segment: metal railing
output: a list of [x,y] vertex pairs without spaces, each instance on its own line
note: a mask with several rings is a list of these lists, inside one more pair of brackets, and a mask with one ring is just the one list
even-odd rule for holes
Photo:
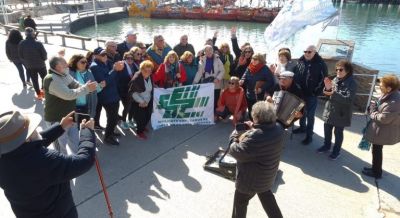
[[98,15],[103,14],[108,14],[110,12],[109,8],[105,9],[100,9],[96,10],[96,13],[94,10],[90,10],[78,11],[78,19],[84,17],[88,17],[96,15],[94,14]]
[[372,77],[372,80],[370,89],[368,93],[356,93],[356,95],[361,96],[368,96],[368,100],[366,105],[364,113],[367,114],[368,114],[368,108],[372,99],[374,91],[375,88],[378,75],[376,74],[370,75],[372,74],[354,74],[354,76],[371,77]]

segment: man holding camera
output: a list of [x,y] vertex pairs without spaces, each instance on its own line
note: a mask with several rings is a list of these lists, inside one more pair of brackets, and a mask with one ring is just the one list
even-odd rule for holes
[[[257,194],[262,204],[264,209],[269,217],[278,218],[283,217],[271,189],[273,184],[278,170],[281,154],[283,149],[284,133],[284,129],[280,124],[276,122],[276,117],[273,104],[265,101],[260,101],[255,104],[252,109],[252,115],[254,123],[248,122],[245,124],[247,128],[238,128],[230,135],[230,153],[237,161],[237,168],[236,189],[234,197],[234,202],[232,218],[246,218],[248,201]],[[243,129],[249,129],[245,131],[240,131]]]
[[[84,85],[82,85],[71,76],[65,60],[60,57],[52,57],[49,62],[50,66],[49,74],[44,78],[44,87],[46,102],[45,100],[44,117],[49,126],[61,121],[62,117],[68,114],[69,112],[74,110],[76,106],[76,99],[80,96],[84,96],[91,92],[95,91],[98,83],[89,81]],[[66,130],[64,134],[57,139],[54,144],[55,149],[66,155],[68,150],[66,149],[67,143],[73,153],[78,152],[78,139],[79,141],[78,129],[76,125],[73,125]]]
[[57,151],[48,149],[47,147],[73,125],[72,112],[65,117],[61,119],[60,123],[55,125],[44,131],[38,132],[36,128],[42,120],[39,114],[22,114],[17,111],[10,111],[0,115],[0,186],[4,191],[5,195],[9,201],[16,217],[36,217],[47,218],[60,217],[77,218],[78,214],[75,205],[70,187],[70,180],[83,174],[91,168],[95,159],[95,145],[94,122],[92,118],[90,121],[82,121],[81,126],[79,148],[77,154],[69,156],[64,155]]

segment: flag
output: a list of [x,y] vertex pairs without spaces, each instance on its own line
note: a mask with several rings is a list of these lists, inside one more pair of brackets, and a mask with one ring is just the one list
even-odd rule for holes
[[186,86],[171,88],[167,89],[157,88],[154,89],[153,111],[151,118],[152,129],[157,129],[168,126],[177,125],[209,125],[214,124],[214,83],[204,83],[206,84],[201,84]]
[[326,20],[332,18],[338,14],[337,10],[334,7],[331,0],[291,0],[286,3],[272,23],[267,27],[264,34],[265,40],[267,44],[270,51],[283,42],[289,38],[297,32],[303,28],[310,25],[314,25],[321,22]]

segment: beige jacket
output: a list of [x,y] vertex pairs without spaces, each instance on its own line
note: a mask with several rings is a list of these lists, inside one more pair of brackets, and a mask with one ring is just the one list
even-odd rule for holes
[[222,80],[224,76],[225,72],[225,70],[223,64],[218,56],[214,54],[214,59],[213,64],[214,70],[213,74],[208,73],[205,73],[205,64],[206,66],[205,60],[205,56],[204,56],[200,58],[198,70],[196,74],[194,79],[193,84],[196,84],[200,82],[204,73],[204,78],[209,78],[207,77],[213,76],[220,81],[218,83],[214,83],[215,85],[215,89],[221,89],[222,85]]
[[380,104],[376,111],[370,113],[371,122],[368,127],[366,133],[366,139],[373,144],[382,145],[392,145],[400,142],[400,91],[395,91],[390,94],[380,99]]

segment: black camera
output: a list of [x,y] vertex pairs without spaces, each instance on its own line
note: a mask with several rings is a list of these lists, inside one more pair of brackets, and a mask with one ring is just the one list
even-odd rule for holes
[[237,132],[249,130],[251,128],[245,123],[238,123],[235,125],[235,129]]
[[89,114],[83,113],[75,112],[73,116],[73,121],[76,123],[80,124],[82,121],[82,120],[86,119],[86,121],[89,121],[90,119],[91,118]]

